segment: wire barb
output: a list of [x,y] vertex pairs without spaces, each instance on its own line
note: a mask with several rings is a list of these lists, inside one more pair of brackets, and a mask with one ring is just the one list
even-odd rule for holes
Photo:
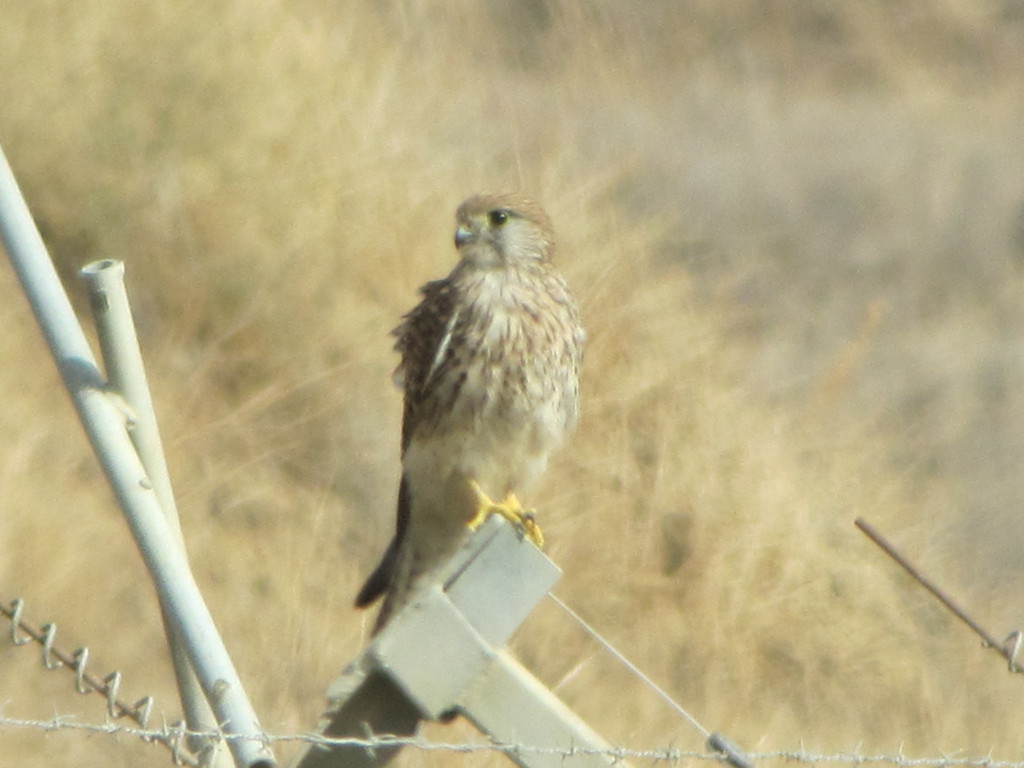
[[92,686],[88,684],[85,675],[86,668],[89,656],[89,649],[85,647],[76,650],[73,655],[74,662],[73,666],[76,674],[76,691],[81,694],[88,694],[94,690]]
[[61,668],[64,664],[60,658],[54,659],[53,646],[56,636],[57,628],[55,624],[49,623],[41,626],[43,654],[43,664],[47,669],[52,670]]
[[5,609],[4,613],[11,619],[10,639],[13,645],[20,646],[30,643],[34,639],[30,636],[19,637],[18,630],[22,622],[22,617],[24,610],[24,601],[19,598],[12,601],[9,611]]
[[1007,658],[1010,671],[1016,673],[1024,672],[1024,669],[1017,663],[1017,659],[1024,644],[1024,634],[1019,630],[1015,630],[1008,635],[1001,646],[1004,654]]

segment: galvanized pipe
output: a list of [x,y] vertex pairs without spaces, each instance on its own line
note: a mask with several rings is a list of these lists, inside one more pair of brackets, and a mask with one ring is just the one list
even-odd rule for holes
[[[187,556],[171,482],[125,284],[125,265],[121,261],[106,259],[87,264],[80,272],[89,292],[90,304],[100,343],[102,357],[109,386],[123,397],[130,411],[128,432],[181,552]],[[184,639],[176,632],[161,593],[158,593],[170,653],[186,725],[190,732],[216,730],[216,722],[190,662]],[[228,755],[217,742],[191,735],[187,740],[191,751],[204,755],[205,765],[227,768],[231,763]]]
[[184,546],[177,509],[137,336],[125,285],[125,264],[110,258],[87,264],[80,272],[89,292],[90,305],[97,330],[107,381],[110,387],[124,398],[132,413],[128,433],[153,485],[157,497],[183,551]]

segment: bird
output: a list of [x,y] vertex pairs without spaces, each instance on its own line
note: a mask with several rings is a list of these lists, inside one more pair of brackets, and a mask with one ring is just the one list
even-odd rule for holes
[[533,510],[523,508],[517,494],[528,491],[546,467],[550,455],[576,427],[580,406],[580,373],[586,337],[578,306],[565,281],[553,265],[555,242],[551,220],[540,205],[516,193],[472,195],[457,208],[454,240],[459,260],[448,276],[422,285],[420,301],[392,332],[400,361],[392,378],[405,395],[401,434],[401,466],[395,535],[380,562],[356,596],[356,607],[365,607],[384,597],[372,634],[377,634],[478,526],[495,513],[510,519],[520,533],[542,547],[544,539]]

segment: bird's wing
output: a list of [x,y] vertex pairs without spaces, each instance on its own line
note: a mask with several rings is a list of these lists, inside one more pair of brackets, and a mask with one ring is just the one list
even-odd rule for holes
[[[454,289],[449,280],[436,280],[421,287],[423,299],[416,307],[403,317],[403,321],[392,333],[398,338],[395,346],[402,359],[395,373],[395,381],[404,391],[404,408],[401,445],[403,454],[420,420],[424,404],[439,373],[444,369],[458,316],[454,299]],[[407,479],[403,474],[400,484],[397,509],[396,533],[380,562],[360,590],[355,601],[357,606],[364,607],[386,593],[391,588],[400,552],[408,530],[410,511],[410,492]],[[378,620],[379,627],[384,614]]]
[[459,320],[459,314],[456,304],[456,288],[449,279],[431,281],[421,288],[423,299],[416,307],[404,316],[403,321],[392,333],[398,338],[395,347],[402,357],[395,375],[396,382],[404,389],[404,406],[401,447],[404,453],[423,414],[423,406],[432,391],[433,385],[450,360],[450,344]]

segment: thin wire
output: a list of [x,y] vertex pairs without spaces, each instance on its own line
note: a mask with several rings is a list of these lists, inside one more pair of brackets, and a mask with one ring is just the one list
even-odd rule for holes
[[906,556],[902,553],[869,523],[862,518],[857,518],[854,523],[858,528],[943,604],[949,610],[976,633],[983,641],[984,646],[989,647],[1008,660],[1010,672],[1020,673],[1024,671],[1017,663],[1016,659],[1021,647],[1021,636],[1019,631],[1013,632],[1001,643],[989,632],[976,621],[947,593],[940,587]]
[[567,613],[592,637],[628,669],[648,686],[667,704],[678,714],[686,720],[707,739],[713,734],[677,702],[662,688],[608,641],[593,627],[556,595],[551,591],[548,596]]
[[[352,747],[405,746],[426,751],[448,751],[458,753],[493,752],[507,753],[516,752],[559,755],[568,757],[585,753],[609,756],[614,760],[629,758],[645,758],[673,762],[688,759],[722,763],[727,759],[720,754],[680,750],[674,747],[638,750],[621,748],[602,749],[564,748],[546,748],[500,743],[450,743],[429,741],[419,737],[401,737],[370,733],[367,738],[349,737],[331,737],[313,733],[275,735],[264,731],[259,738],[266,743],[297,743],[323,747]],[[836,763],[858,765],[883,763],[909,768],[1024,768],[1024,761],[998,760],[990,756],[965,756],[913,757],[902,754],[866,754],[858,752],[846,753],[817,754],[801,750],[754,753],[750,757],[761,761],[778,759],[804,764]],[[111,723],[95,724],[78,721],[72,716],[56,715],[48,720],[33,720],[9,717],[0,712],[0,727],[46,730],[76,730],[115,736],[131,736],[149,740],[166,740],[180,742],[186,737],[195,736],[225,742],[254,738],[246,734],[226,734],[220,731],[190,731],[181,724],[167,725],[159,729],[144,729]]]

